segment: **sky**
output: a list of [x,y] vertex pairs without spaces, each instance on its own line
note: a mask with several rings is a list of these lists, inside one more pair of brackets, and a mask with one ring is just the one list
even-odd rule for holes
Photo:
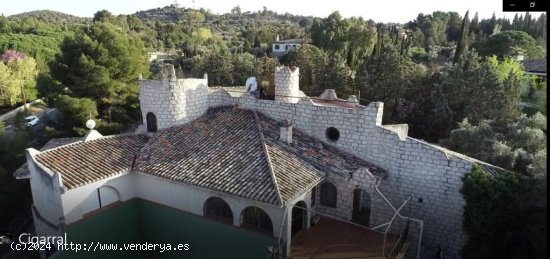
[[96,11],[106,9],[115,14],[131,14],[137,11],[166,6],[177,2],[181,7],[210,9],[211,12],[220,14],[227,13],[235,6],[240,6],[242,11],[259,11],[265,6],[270,10],[280,13],[288,12],[292,14],[309,15],[324,17],[335,11],[339,11],[343,17],[360,16],[366,19],[371,19],[377,22],[389,22],[404,23],[415,19],[419,13],[429,14],[435,11],[455,11],[463,15],[469,9],[471,18],[477,10],[481,18],[489,18],[494,13],[499,17],[513,18],[514,12],[502,12],[502,0],[374,0],[339,0],[335,1],[317,0],[181,0],[16,0],[7,5],[3,5],[0,12],[7,16],[24,12],[47,9],[84,17],[92,17]]

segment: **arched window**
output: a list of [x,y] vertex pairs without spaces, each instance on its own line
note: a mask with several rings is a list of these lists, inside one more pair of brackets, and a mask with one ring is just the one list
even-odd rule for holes
[[156,132],[157,130],[157,122],[156,117],[153,112],[148,112],[150,113],[147,113],[146,117],[147,131],[150,132]]
[[216,197],[212,197],[207,199],[204,205],[203,212],[205,217],[221,221],[232,224],[233,220],[233,214],[231,209],[227,203],[223,199]]
[[273,235],[273,229],[272,222],[269,216],[266,212],[259,208],[255,207],[249,207],[244,209],[241,215],[241,226],[271,235]]
[[337,189],[332,183],[326,182],[321,185],[320,202],[320,204],[324,206],[336,208],[337,200]]

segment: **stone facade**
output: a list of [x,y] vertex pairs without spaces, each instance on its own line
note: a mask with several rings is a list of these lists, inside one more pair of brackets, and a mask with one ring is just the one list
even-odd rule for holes
[[[342,150],[350,153],[387,170],[389,174],[383,180],[378,178],[379,189],[395,208],[400,207],[408,197],[408,202],[401,211],[401,216],[417,219],[409,222],[409,237],[411,244],[409,248],[408,257],[428,258],[433,256],[439,244],[448,258],[458,258],[466,237],[462,228],[462,216],[465,202],[460,192],[462,184],[461,178],[471,171],[474,160],[428,143],[408,137],[406,125],[382,125],[383,102],[372,102],[367,106],[357,105],[346,108],[341,106],[317,105],[299,90],[299,68],[280,67],[275,71],[275,101],[257,99],[250,95],[233,97],[222,89],[208,89],[204,79],[148,80],[141,81],[140,101],[144,119],[148,111],[154,112],[157,117],[160,129],[187,122],[201,115],[209,107],[236,105],[243,108],[255,110],[277,120],[291,120],[295,128]],[[343,172],[337,175],[328,174],[325,181],[333,183],[338,191],[336,208],[330,208],[319,205],[320,186],[317,187],[314,210],[325,213],[347,220],[352,218],[354,188],[361,188],[370,196],[370,228],[388,222],[394,217],[394,211],[374,188],[377,181],[367,169],[361,169],[356,172]],[[407,220],[397,217],[389,230],[394,234],[402,234]],[[326,132],[331,126],[339,131],[339,137],[336,141],[328,138]],[[416,248],[421,240],[421,251]]]

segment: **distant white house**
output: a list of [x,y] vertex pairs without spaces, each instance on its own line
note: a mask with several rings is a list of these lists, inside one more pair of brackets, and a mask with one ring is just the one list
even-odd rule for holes
[[276,39],[276,40],[272,42],[272,52],[274,56],[279,57],[286,54],[293,49],[295,49],[306,42],[304,38],[297,38],[284,40],[280,40],[278,35],[277,34]]
[[166,52],[154,51],[156,52],[149,52],[149,61],[151,62],[153,61],[162,62],[166,61],[171,62],[173,61],[174,57],[179,56]]

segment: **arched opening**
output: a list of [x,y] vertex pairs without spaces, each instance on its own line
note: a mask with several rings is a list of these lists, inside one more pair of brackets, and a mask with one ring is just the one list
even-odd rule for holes
[[101,208],[116,202],[120,200],[120,196],[118,190],[111,186],[102,186],[97,189],[98,202],[99,208]]
[[300,201],[296,203],[292,209],[291,228],[291,237],[293,237],[302,230],[307,228],[307,205],[304,201]]
[[324,182],[321,186],[321,192],[320,203],[322,206],[333,207],[331,208],[336,208],[337,200],[337,190],[335,186],[332,183],[328,182]]
[[365,226],[369,225],[370,218],[371,198],[368,192],[360,188],[356,188],[353,193],[353,202],[352,221]]
[[208,218],[220,221],[231,224],[233,223],[233,214],[231,209],[227,203],[223,199],[216,197],[211,197],[205,201],[203,211],[203,215]]
[[241,217],[241,226],[250,229],[267,234],[271,236],[273,235],[273,229],[272,222],[268,214],[260,208],[251,206],[243,210]]
[[325,134],[327,138],[331,141],[335,141],[339,140],[340,135],[339,130],[333,127],[330,127],[326,130]]
[[153,112],[148,112],[150,113],[147,113],[146,117],[147,131],[150,132],[157,132],[157,122],[156,117]]

